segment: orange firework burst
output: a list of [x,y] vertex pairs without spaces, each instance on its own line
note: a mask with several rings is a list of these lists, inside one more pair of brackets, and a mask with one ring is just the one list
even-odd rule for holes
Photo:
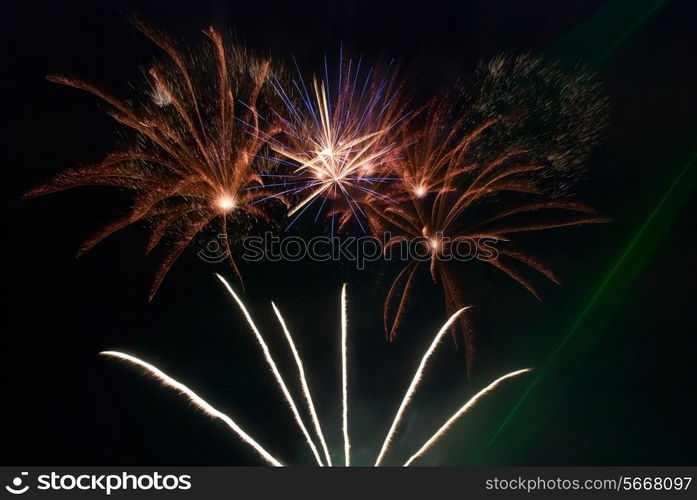
[[196,53],[181,52],[167,37],[136,22],[136,26],[166,53],[168,59],[153,63],[147,73],[140,98],[120,99],[80,79],[56,75],[48,76],[49,80],[90,92],[108,104],[108,114],[135,134],[126,148],[110,154],[98,164],[65,171],[49,182],[30,191],[26,196],[36,196],[84,185],[99,185],[128,188],[136,193],[131,212],[113,222],[83,243],[78,254],[86,252],[112,233],[138,221],[152,220],[152,231],[147,247],[148,252],[165,240],[170,243],[156,273],[150,294],[152,299],[168,270],[200,231],[213,225],[226,246],[230,264],[239,278],[239,272],[230,252],[230,237],[241,231],[254,219],[267,219],[266,213],[258,204],[272,194],[263,187],[261,172],[265,167],[262,152],[268,138],[280,131],[278,125],[260,119],[260,108],[274,95],[267,83],[270,61],[250,55],[245,49],[227,41],[212,27],[204,31],[211,42]]
[[316,77],[307,83],[300,74],[285,86],[276,79],[272,79],[279,97],[285,106],[274,114],[283,123],[283,132],[274,140],[270,141],[271,148],[282,158],[281,163],[289,167],[290,175],[281,173],[282,182],[274,185],[283,187],[282,193],[292,195],[299,200],[289,209],[288,215],[300,217],[315,201],[319,201],[317,216],[323,211],[326,201],[331,200],[326,213],[338,217],[340,227],[353,218],[363,227],[361,220],[366,218],[361,206],[375,199],[385,199],[383,184],[390,182],[393,164],[403,150],[403,143],[397,142],[397,126],[407,115],[399,81],[393,74],[375,69],[361,70],[362,60],[344,59],[343,53],[339,61],[339,72],[335,82],[330,81],[328,74],[321,80]]
[[[419,269],[427,264],[432,280],[441,285],[448,314],[463,307],[464,299],[452,273],[453,256],[461,255],[460,245],[470,246],[485,241],[496,245],[491,257],[484,260],[510,277],[539,299],[535,286],[515,265],[523,264],[553,281],[558,282],[551,270],[531,255],[510,247],[510,236],[518,233],[608,221],[587,206],[558,196],[559,184],[566,184],[570,176],[565,174],[579,159],[569,150],[563,158],[558,152],[573,135],[579,143],[579,154],[586,154],[590,142],[596,141],[604,110],[604,101],[599,99],[565,128],[559,127],[557,137],[535,135],[524,130],[532,120],[540,121],[539,113],[547,121],[568,119],[571,107],[582,107],[597,90],[588,79],[576,76],[563,79],[557,70],[547,75],[548,68],[532,58],[513,59],[497,59],[483,70],[483,79],[491,85],[500,78],[523,86],[529,78],[543,73],[547,98],[566,102],[560,112],[547,107],[526,109],[522,100],[503,104],[501,94],[491,91],[487,95],[485,85],[480,81],[473,96],[467,96],[461,109],[452,98],[435,99],[408,127],[417,126],[416,139],[407,149],[401,173],[404,182],[392,184],[392,197],[401,203],[372,208],[373,227],[387,228],[396,235],[387,242],[386,251],[395,245],[418,241],[425,258],[413,260],[406,264],[393,281],[385,301],[384,320],[387,338],[394,339]],[[465,316],[460,316],[459,325],[464,335],[468,366],[472,366],[474,349],[472,334]],[[521,138],[516,141],[508,141],[511,125],[521,129]],[[542,213],[554,214],[541,220],[531,220],[531,214]],[[586,125],[594,120],[595,128]]]

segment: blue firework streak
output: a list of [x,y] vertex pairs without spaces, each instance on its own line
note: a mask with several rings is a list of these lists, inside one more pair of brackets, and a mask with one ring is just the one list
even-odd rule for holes
[[269,175],[267,187],[273,186],[281,194],[297,198],[287,214],[291,217],[289,227],[314,205],[316,210],[315,221],[323,214],[332,217],[332,227],[337,216],[339,228],[353,218],[365,232],[366,213],[361,206],[376,201],[391,202],[379,186],[402,179],[398,174],[404,141],[398,138],[398,126],[408,115],[393,63],[388,64],[385,71],[371,67],[366,69],[362,58],[345,58],[340,47],[338,70],[333,80],[329,78],[329,65],[325,55],[323,77],[305,78],[294,58],[296,76],[283,82],[275,75],[270,75],[268,79],[283,104],[282,109],[275,109],[273,119],[282,124],[282,133],[269,139],[270,148],[277,154],[281,173]]

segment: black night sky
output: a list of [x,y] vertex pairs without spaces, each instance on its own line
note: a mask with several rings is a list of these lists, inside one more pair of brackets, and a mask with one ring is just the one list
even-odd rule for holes
[[[589,160],[587,178],[575,187],[576,197],[613,219],[611,223],[553,230],[520,239],[561,277],[561,287],[540,280],[541,302],[493,268],[464,273],[479,293],[473,318],[479,354],[471,378],[467,380],[463,353],[449,338],[440,349],[395,445],[392,464],[422,442],[468,396],[503,372],[534,365],[540,378],[516,379],[477,407],[421,464],[431,465],[695,465],[697,444],[697,393],[694,370],[697,345],[694,300],[697,296],[695,164],[688,165],[697,145],[697,5],[687,0],[519,1],[384,2],[380,1],[298,2],[212,0],[23,2],[4,0],[0,8],[2,112],[2,308],[1,315],[2,465],[256,465],[260,460],[223,427],[133,368],[96,356],[101,349],[121,349],[154,362],[233,417],[266,446],[292,464],[313,463],[241,316],[212,273],[230,274],[226,266],[204,263],[190,249],[174,266],[152,303],[146,300],[157,256],[143,256],[148,233],[139,225],[120,231],[77,260],[74,256],[81,241],[127,207],[128,193],[93,186],[24,201],[22,193],[67,167],[99,160],[113,147],[117,126],[93,96],[46,81],[47,73],[62,72],[83,76],[123,95],[159,50],[129,23],[133,15],[191,45],[205,41],[200,29],[212,25],[234,33],[250,47],[282,59],[294,55],[308,69],[343,44],[366,58],[393,57],[401,61],[423,96],[438,92],[471,73],[477,62],[502,53],[530,53],[564,61],[581,61],[595,68],[611,103],[606,139]],[[351,429],[356,464],[367,464],[374,457],[424,347],[446,318],[439,291],[426,279],[419,285],[405,329],[393,344],[385,341],[382,325],[383,296],[398,267],[376,262],[359,272],[349,262],[243,263],[246,301],[289,373],[293,367],[270,309],[271,299],[281,308],[303,354],[330,448],[341,450],[338,348],[340,286],[348,283],[351,345]],[[327,231],[323,224],[304,224],[295,231],[305,235]],[[513,414],[512,410],[533,380],[539,380]]]

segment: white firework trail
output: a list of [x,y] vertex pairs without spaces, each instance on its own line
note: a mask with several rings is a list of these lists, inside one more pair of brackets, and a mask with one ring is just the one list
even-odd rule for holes
[[272,372],[290,408],[295,420],[302,432],[319,466],[324,466],[315,444],[312,439],[302,419],[295,403],[282,376],[279,371],[267,345],[256,326],[250,314],[241,300],[236,294],[226,280],[221,275],[215,274],[223,284],[234,299],[243,313],[263,352],[264,357]]
[[169,387],[183,394],[198,408],[208,415],[221,420],[246,443],[252,447],[270,464],[276,466],[283,466],[283,464],[276,459],[255,440],[238,426],[230,417],[216,409],[199,396],[185,385],[172,378],[154,366],[134,356],[124,353],[116,351],[103,351],[98,354],[105,356],[116,358],[144,368],[148,373],[158,380],[165,386]]
[[424,355],[406,392],[384,441],[375,463],[374,466],[379,466],[388,450],[391,442],[397,429],[417,387],[421,380],[423,372],[430,358],[443,337],[460,314],[470,307],[466,307],[455,312],[441,328],[436,335],[428,349]]
[[474,406],[481,398],[496,388],[501,383],[506,380],[531,371],[532,369],[528,368],[511,372],[498,378],[476,394],[471,398],[456,412],[426,441],[424,445],[405,462],[403,466],[407,467],[416,459],[422,455],[447,433],[451,426]]
[[302,361],[284,319],[273,301],[272,306],[292,352],[296,364],[301,385],[312,421],[324,452],[326,464],[332,466],[330,454],[325,440],[307,381]]
[[344,442],[345,466],[350,466],[350,442],[348,428],[348,391],[347,348],[347,314],[346,291],[345,283],[342,288],[341,299],[341,347],[342,391],[342,427]]
[[[267,451],[228,416],[213,407],[185,385],[172,378],[156,367],[134,356],[116,351],[102,351],[101,355],[116,358],[140,366],[164,385],[170,387],[186,396],[194,405],[208,415],[221,420],[260,455],[268,463],[275,466],[284,465]],[[445,334],[459,315],[470,307],[465,307],[453,314],[438,332],[424,355],[408,388],[387,434],[375,463],[375,467],[381,464],[405,412],[417,388],[430,358]],[[276,365],[264,340],[244,304],[221,275],[216,275],[225,286],[240,308],[253,332],[268,364],[291,409],[295,420],[302,431],[319,465],[324,466],[317,449],[305,426],[294,401]],[[341,369],[342,401],[342,430],[344,441],[345,466],[350,466],[351,462],[348,426],[348,349],[346,285],[344,283],[341,294]],[[497,379],[473,396],[455,413],[404,463],[405,467],[421,456],[446,434],[450,428],[484,396],[495,389],[503,381],[518,376],[531,370],[527,368],[509,373]],[[328,448],[321,427],[307,381],[302,361],[281,313],[272,301],[273,309],[282,328],[295,360],[306,405],[325,456],[326,464],[332,465]]]

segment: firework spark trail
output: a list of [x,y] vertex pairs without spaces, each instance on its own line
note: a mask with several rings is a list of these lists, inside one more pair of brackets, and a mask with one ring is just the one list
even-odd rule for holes
[[293,341],[292,337],[280,312],[273,301],[272,306],[285,335],[292,352],[297,367],[301,385],[312,421],[324,452],[326,463],[328,466],[332,466],[331,457],[324,437],[307,381],[302,361]]
[[324,466],[317,449],[300,415],[296,405],[281,374],[280,373],[267,345],[257,328],[252,318],[241,299],[235,293],[226,280],[221,275],[217,274],[216,275],[226,288],[240,308],[256,338],[263,352],[265,359],[271,370],[286,400],[289,405],[294,417],[314,455],[318,465]]
[[424,355],[406,392],[384,441],[380,452],[375,462],[374,466],[379,466],[388,450],[392,439],[407,407],[422,377],[422,373],[426,366],[429,359],[445,334],[461,313],[470,308],[468,306],[460,309],[451,316],[441,328],[436,335],[428,349]]
[[424,445],[405,462],[403,466],[407,468],[413,461],[421,456],[427,451],[439,440],[445,435],[453,424],[473,407],[479,400],[497,387],[501,383],[506,380],[530,371],[532,369],[528,368],[512,372],[500,377],[481,390],[470,399],[454,414],[426,441]]
[[246,443],[252,447],[271,465],[280,467],[284,465],[266,451],[260,444],[238,426],[230,417],[216,409],[199,396],[185,385],[172,378],[154,366],[131,355],[116,351],[101,351],[100,355],[116,358],[144,368],[148,373],[158,380],[165,386],[170,387],[183,394],[198,408],[208,415],[221,420]]
[[[184,395],[198,408],[211,417],[222,420],[246,443],[252,447],[271,465],[284,466],[246,433],[228,416],[217,410],[186,386],[173,379],[154,366],[133,356],[117,351],[102,351],[101,355],[126,361],[143,368],[165,386],[172,388]],[[437,345],[459,315],[468,308],[463,308],[451,316],[438,333],[423,358],[393,422],[376,464],[377,466],[388,449],[392,434],[396,431],[402,416],[421,378],[421,374]],[[280,375],[265,343],[246,308],[222,277],[218,276],[240,307],[257,339],[282,391],[293,412],[296,421],[302,430],[320,466],[324,465],[305,428],[284,382]],[[342,404],[345,465],[350,466],[350,444],[348,430],[347,365],[347,314],[346,285],[343,285],[341,297],[341,325],[342,383],[343,395]],[[424,453],[437,441],[442,438],[457,420],[474,406],[479,399],[493,390],[503,381],[531,370],[523,369],[505,375],[496,380],[473,397],[440,428],[403,466],[407,466]],[[284,320],[273,302],[272,303],[275,312],[293,352],[297,364],[304,393],[319,436],[322,441],[328,465],[332,465],[305,377],[303,365]]]
[[342,426],[344,442],[345,465],[350,467],[350,442],[348,430],[348,387],[347,364],[347,313],[346,290],[346,284],[342,285],[341,302],[341,346],[342,368]]

